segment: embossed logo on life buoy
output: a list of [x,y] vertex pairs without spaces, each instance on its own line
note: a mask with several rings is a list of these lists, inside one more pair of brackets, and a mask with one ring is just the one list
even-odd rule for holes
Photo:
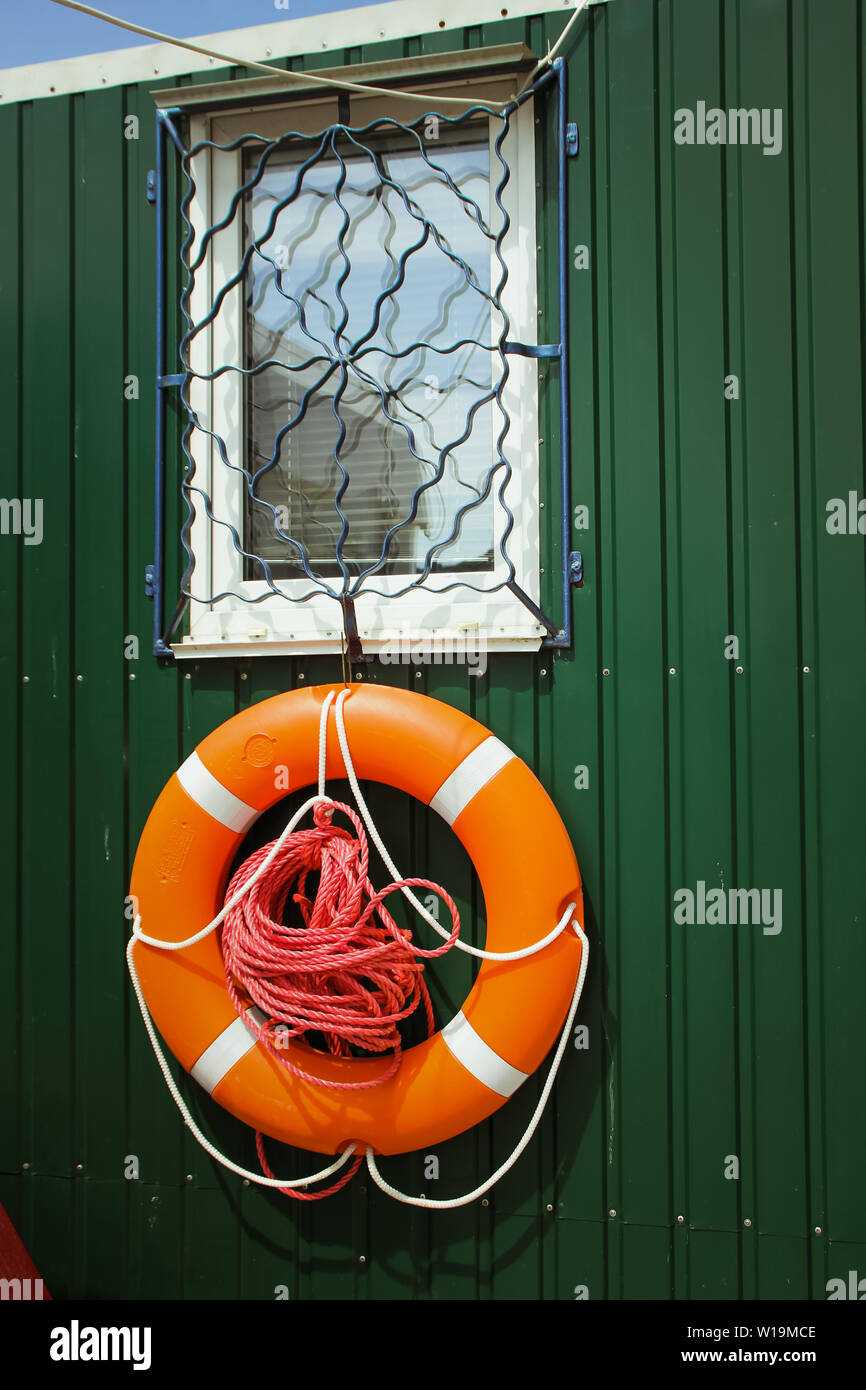
[[244,747],[243,760],[255,767],[261,768],[268,767],[273,761],[275,754],[276,740],[263,733],[257,733],[249,738]]
[[162,880],[179,878],[181,874],[195,834],[186,822],[173,820],[168,828],[167,838],[161,850],[158,865]]

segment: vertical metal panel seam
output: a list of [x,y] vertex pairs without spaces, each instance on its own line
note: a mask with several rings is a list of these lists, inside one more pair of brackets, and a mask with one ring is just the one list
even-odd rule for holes
[[[671,903],[671,713],[670,684],[666,675],[670,646],[668,550],[669,544],[667,458],[668,431],[666,417],[666,363],[663,288],[663,232],[661,126],[661,46],[659,6],[654,6],[652,17],[654,234],[655,238],[656,299],[658,446],[658,476],[659,488],[658,511],[660,566],[660,631],[661,649],[655,678],[661,684],[662,720],[663,799],[666,854],[663,870],[665,904]],[[667,988],[665,1019],[667,1072],[664,1102],[666,1113],[668,1154],[674,1153],[674,1128],[672,1070],[673,1063],[672,924],[670,912],[666,912],[664,926],[665,973]],[[669,1211],[673,1203],[673,1166],[670,1162],[667,1180],[667,1199]]]
[[[814,584],[816,556],[814,519],[807,523],[803,481],[811,472],[807,458],[804,464],[802,440],[800,304],[798,292],[800,241],[798,225],[798,160],[808,169],[808,114],[805,118],[803,148],[799,151],[793,117],[798,76],[795,70],[795,15],[789,7],[787,39],[787,74],[791,120],[789,127],[788,153],[791,323],[793,380],[792,384],[796,550],[795,601],[797,617],[798,664],[801,669],[806,658],[806,627],[814,624],[807,589]],[[803,1081],[805,1105],[804,1164],[808,1220],[807,1239],[815,1220],[813,1157],[813,1108],[821,1093],[813,1094],[810,1059],[813,1046],[812,1003],[809,993],[809,936],[813,915],[810,909],[811,877],[809,865],[807,739],[806,693],[801,673],[799,681],[798,706],[799,745],[798,756],[800,855],[800,889],[803,908],[801,934],[802,1013],[804,1045],[804,1068]],[[808,86],[800,74],[800,88],[804,104],[808,110]],[[812,1262],[807,1260],[807,1289],[812,1296]],[[816,1017],[820,1029],[820,998],[814,1001]],[[811,425],[812,411],[810,400],[805,409]],[[808,240],[808,218],[804,237]],[[808,564],[803,553],[809,551]]]
[[[748,538],[750,524],[748,415],[750,402],[747,355],[747,334],[743,162],[742,148],[737,146],[734,154],[738,268],[736,310],[741,386],[744,382],[737,429],[738,447],[736,455],[739,513],[742,528],[740,540],[735,539],[732,571],[735,600],[732,610],[732,631],[743,626],[746,657],[744,683],[739,691],[735,680],[732,684],[732,800],[735,814],[731,870],[732,882],[740,883],[741,869],[752,866],[752,800],[751,733],[752,721],[750,687],[752,660],[751,631],[751,580]],[[749,1257],[742,1231],[743,1215],[748,1202],[742,1192],[754,1190],[756,1159],[753,1107],[755,1090],[752,1014],[754,981],[751,942],[742,943],[737,933],[733,937],[734,976],[733,995],[737,1026],[735,1033],[736,1090],[739,1125],[740,1178],[738,1184],[740,1229],[737,1236],[738,1297],[749,1297],[750,1283]],[[742,99],[742,46],[744,41],[741,2],[736,0],[732,42],[734,95],[728,96],[727,85],[722,105],[726,109]],[[737,598],[742,618],[736,617]]]
[[[604,710],[600,680],[604,651],[604,635],[602,625],[601,519],[602,495],[601,472],[601,393],[598,324],[600,320],[601,292],[599,282],[600,207],[598,145],[592,137],[583,147],[590,161],[588,225],[591,240],[592,382],[591,400],[593,453],[592,462],[592,520],[597,571],[593,579],[595,643],[594,664],[592,671],[595,696],[595,731],[598,765],[596,769],[598,818],[597,887],[593,894],[596,905],[593,913],[595,932],[592,946],[598,979],[597,995],[601,1038],[599,1044],[600,1055],[598,1064],[601,1152],[599,1156],[601,1181],[601,1210],[606,1209],[607,1177],[607,1135],[608,1129],[606,1081],[610,1066],[605,973],[606,954],[602,929],[606,811],[606,781],[602,774],[604,759]],[[602,44],[601,32],[604,26],[601,21],[587,25],[587,107],[591,120],[597,111],[599,99],[596,77],[597,50]]]
[[[673,54],[674,28],[671,3],[667,0],[656,16],[656,86],[658,165],[657,188],[658,218],[657,222],[660,348],[660,416],[662,423],[661,460],[672,476],[662,507],[673,523],[666,526],[663,552],[666,589],[663,603],[665,642],[661,668],[682,651],[681,460],[679,397],[676,387],[679,363],[676,195],[676,163],[669,144],[662,144],[662,108],[673,109]],[[670,1217],[687,1209],[688,1153],[688,1096],[685,1071],[685,942],[675,945],[669,908],[665,931],[668,984],[667,1028],[668,1032],[668,1140],[671,1159],[667,1196]],[[667,854],[665,900],[671,904],[675,854],[682,869],[682,709],[680,693],[668,683],[665,701],[665,789]],[[669,1294],[675,1297],[687,1278],[686,1261],[675,1223],[669,1226]],[[672,691],[677,692],[678,732],[673,736]],[[678,801],[677,828],[674,832],[674,800]],[[668,226],[668,237],[663,237],[663,222]],[[679,786],[676,798],[673,789],[675,777]],[[669,641],[675,631],[676,642]]]
[[[808,502],[817,505],[816,452],[816,405],[815,398],[812,281],[811,91],[808,76],[809,48],[808,5],[801,4],[802,67],[799,73],[803,108],[802,201],[799,208],[803,226],[800,255],[803,285],[802,313],[804,320],[803,342],[805,402],[807,406],[804,449],[808,462],[810,484]],[[814,1047],[807,1054],[807,1066],[811,1070],[813,1106],[809,1111],[809,1174],[810,1224],[826,1224],[827,1172],[826,1135],[826,998],[823,945],[816,932],[811,936],[813,969],[806,976],[810,1012],[815,1016]],[[804,798],[804,848],[808,849],[806,823],[812,828],[812,855],[804,855],[805,894],[804,913],[807,934],[811,923],[818,928],[823,872],[819,806],[817,796],[820,785],[822,755],[815,714],[815,683],[810,694],[813,727],[816,731],[811,752],[811,804]],[[817,527],[813,526],[810,538],[809,624],[813,641],[809,651],[811,663],[820,670],[818,636],[818,563]],[[819,1281],[824,1278],[823,1263],[814,1246],[808,1272],[810,1296],[814,1296],[817,1272]],[[798,412],[803,414],[798,390]],[[806,956],[809,960],[809,939],[807,935]],[[810,988],[814,974],[814,999]]]
[[[605,794],[600,845],[600,915],[605,925],[606,956],[613,950],[614,965],[602,987],[602,1007],[607,1018],[611,1017],[611,995],[618,1013],[621,988],[619,904],[616,883],[618,873],[617,844],[617,705],[615,684],[605,689],[603,675],[597,691],[601,709],[603,782],[614,794]],[[603,367],[606,399],[604,432],[599,442],[599,476],[602,501],[599,510],[599,553],[603,550],[601,505],[605,505],[608,540],[605,556],[605,580],[611,579],[616,569],[615,472],[613,350],[611,327],[613,288],[611,256],[611,187],[609,175],[605,180],[602,204],[606,267],[605,299],[606,355]],[[609,1039],[607,1086],[605,1092],[604,1210],[610,1208],[612,1184],[617,1195],[621,1189],[619,1169],[619,1081],[615,1041],[611,1047]],[[605,154],[609,159],[611,143],[611,109],[608,76],[610,64],[610,27],[605,24],[593,56],[599,63],[600,121],[604,131]],[[603,652],[613,663],[613,681],[617,680],[616,651],[616,616],[608,597],[609,587],[603,580],[599,586],[599,625]],[[605,1297],[617,1296],[611,1285],[611,1248],[614,1236],[608,1223],[604,1221]],[[600,394],[602,368],[599,362]]]

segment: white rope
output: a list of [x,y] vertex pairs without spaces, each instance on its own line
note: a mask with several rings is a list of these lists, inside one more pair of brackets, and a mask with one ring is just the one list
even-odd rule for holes
[[572,1000],[553,1060],[536,1108],[522,1137],[510,1156],[483,1184],[463,1196],[450,1199],[437,1199],[410,1196],[394,1188],[380,1173],[371,1146],[366,1149],[367,1166],[371,1176],[380,1189],[396,1200],[408,1205],[431,1209],[452,1209],[466,1205],[482,1196],[511,1169],[523,1153],[533,1136],[549,1099],[571,1032],[583,988],[589,960],[589,947],[587,938],[579,924],[575,922],[574,929],[581,942],[581,962]]
[[[522,94],[533,82],[541,71],[551,65],[554,59],[558,54],[573,26],[588,4],[590,0],[578,0],[571,16],[554,45],[548,47],[548,51],[531,72],[520,89],[518,95]],[[63,0],[58,1],[63,4]]]
[[328,800],[325,790],[326,776],[327,728],[328,713],[336,693],[332,690],[328,694],[323,702],[319,723],[318,781],[318,800]]
[[229,1159],[206,1138],[195,1123],[175,1083],[158,1040],[151,1016],[141,989],[132,954],[136,940],[162,950],[173,951],[187,948],[202,940],[218,927],[226,916],[260,877],[274,859],[280,847],[309,808],[322,801],[330,802],[324,791],[325,777],[327,716],[335,694],[332,690],[323,703],[319,724],[318,795],[308,799],[293,816],[259,867],[210,923],[199,932],[181,942],[171,942],[151,937],[140,931],[140,915],[136,915],[133,924],[133,934],[127,945],[126,960],[142,1017],[153,1049],[167,1086],[187,1126],[200,1146],[225,1168],[244,1178],[268,1188],[303,1187],[327,1178],[343,1167],[355,1150],[354,1144],[343,1153],[336,1162],[321,1172],[304,1178],[289,1180],[270,1178],[239,1166]]
[[[557,40],[547,54],[546,62],[552,62],[559,52],[572,28],[581,14],[588,4],[590,0],[577,0],[573,13]],[[537,71],[546,63],[541,63],[536,70]]]
[[[336,693],[332,689],[323,702],[319,720],[317,795],[307,799],[287,824],[263,862],[209,924],[182,942],[166,941],[144,934],[139,913],[133,921],[133,934],[126,947],[126,960],[141,1015],[164,1080],[185,1124],[201,1147],[223,1167],[243,1178],[266,1187],[302,1187],[325,1179],[339,1171],[356,1151],[354,1142],[331,1166],[314,1175],[294,1180],[269,1178],[238,1166],[217,1149],[198,1128],[176,1085],[159,1042],[132,957],[135,941],[166,951],[184,950],[210,935],[270,865],[289,834],[312,806],[323,801],[333,804],[325,793],[328,714]],[[588,942],[578,922],[572,924],[582,943],[581,965],[571,1007],[538,1105],[520,1143],[509,1158],[484,1185],[464,1197],[447,1200],[414,1198],[394,1190],[378,1172],[371,1147],[366,1152],[368,1168],[377,1185],[396,1199],[412,1205],[447,1208],[464,1205],[482,1195],[517,1161],[534,1133],[554,1083],[579,1002],[588,963]],[[361,792],[348,744],[342,706],[350,691],[344,688],[336,698],[335,716],[343,759],[355,799],[369,833],[395,881],[402,879],[380,836]],[[554,930],[535,944],[516,952],[492,954],[457,941],[453,944],[472,955],[495,960],[515,960],[536,953],[558,937],[572,919],[576,905],[571,902]],[[446,940],[449,935],[406,887],[401,890],[422,917]]]
[[[136,915],[133,924],[133,938],[141,940],[144,944],[168,951],[174,951],[186,949],[196,944],[205,938],[218,927],[229,913],[258,880],[274,860],[282,844],[308,810],[324,798],[317,795],[306,800],[288,823],[260,865],[210,923],[192,936],[182,941],[174,942],[152,937],[143,933],[140,927],[141,915]],[[326,796],[323,800],[330,801]]]
[[[247,58],[238,58],[122,19],[76,0],[52,0],[57,4],[111,24],[128,31],[172,46],[215,59],[229,66],[245,67],[280,77],[288,83],[303,88],[304,84],[322,87],[322,78],[318,74],[289,70]],[[423,102],[430,106],[430,94],[413,93],[342,80],[329,76],[326,85],[337,89]],[[463,97],[436,95],[436,104],[459,104],[465,106],[482,106],[495,114],[501,110],[501,105],[474,97]]]
[[303,1187],[331,1176],[346,1164],[355,1151],[354,1143],[332,1164],[318,1173],[299,1179],[270,1178],[239,1166],[229,1159],[206,1138],[196,1124],[177,1087],[159,1043],[148,1007],[145,1001],[132,956],[136,938],[131,937],[127,945],[126,960],[140,1010],[151,1044],[169,1091],[185,1123],[200,1146],[223,1167],[241,1177],[265,1187],[283,1188]]
[[218,927],[241,899],[260,878],[273,861],[282,845],[308,810],[321,801],[330,803],[331,799],[325,794],[325,778],[327,723],[328,711],[336,693],[331,690],[323,703],[319,723],[318,794],[306,801],[289,821],[265,858],[256,870],[210,923],[192,936],[180,942],[171,942],[145,935],[140,928],[140,915],[136,915],[133,924],[133,936],[146,944],[163,950],[174,951],[189,948],[205,938]]
[[[399,882],[403,877],[390,856],[384,844],[365,801],[355,771],[348,744],[342,706],[350,691],[344,689],[337,697],[335,711],[338,734],[344,762],[354,797],[368,831],[394,881]],[[576,905],[570,902],[557,925],[547,935],[529,946],[509,952],[491,952],[469,945],[458,938],[454,943],[455,948],[477,958],[504,962],[523,959],[535,954],[548,946],[565,930],[572,918]],[[450,934],[423,905],[409,887],[402,887],[401,891],[419,914],[443,939],[449,939]]]

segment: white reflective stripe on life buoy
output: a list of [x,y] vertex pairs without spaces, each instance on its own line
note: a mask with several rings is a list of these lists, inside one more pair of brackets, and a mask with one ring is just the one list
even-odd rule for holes
[[441,1037],[453,1055],[469,1073],[495,1093],[510,1097],[527,1078],[528,1074],[514,1067],[498,1055],[476,1031],[461,1010],[441,1031]]
[[238,834],[245,832],[260,813],[238,798],[220,783],[208,770],[194,751],[178,769],[176,774],[183,788],[196,803],[217,821]]
[[490,736],[480,744],[456,767],[428,803],[450,826],[476,795],[516,755],[495,736]]
[[250,1018],[260,1027],[267,1021],[266,1017],[256,1006],[251,1006],[242,1017],[238,1016],[219,1034],[200,1057],[191,1069],[190,1074],[210,1095],[235,1064],[241,1060],[257,1043],[257,1036],[246,1024],[245,1019]]

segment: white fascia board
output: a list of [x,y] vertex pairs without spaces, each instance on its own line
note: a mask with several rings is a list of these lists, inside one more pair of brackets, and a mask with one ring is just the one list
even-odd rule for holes
[[[500,20],[505,10],[509,19],[556,11],[568,19],[574,0],[461,0],[438,0],[434,8],[415,0],[391,0],[385,3],[189,38],[192,43],[232,56],[240,65],[249,60],[260,62],[352,47]],[[220,69],[224,63],[167,43],[151,44],[0,70],[0,106],[52,95],[64,95]],[[591,6],[608,0],[589,0]]]

